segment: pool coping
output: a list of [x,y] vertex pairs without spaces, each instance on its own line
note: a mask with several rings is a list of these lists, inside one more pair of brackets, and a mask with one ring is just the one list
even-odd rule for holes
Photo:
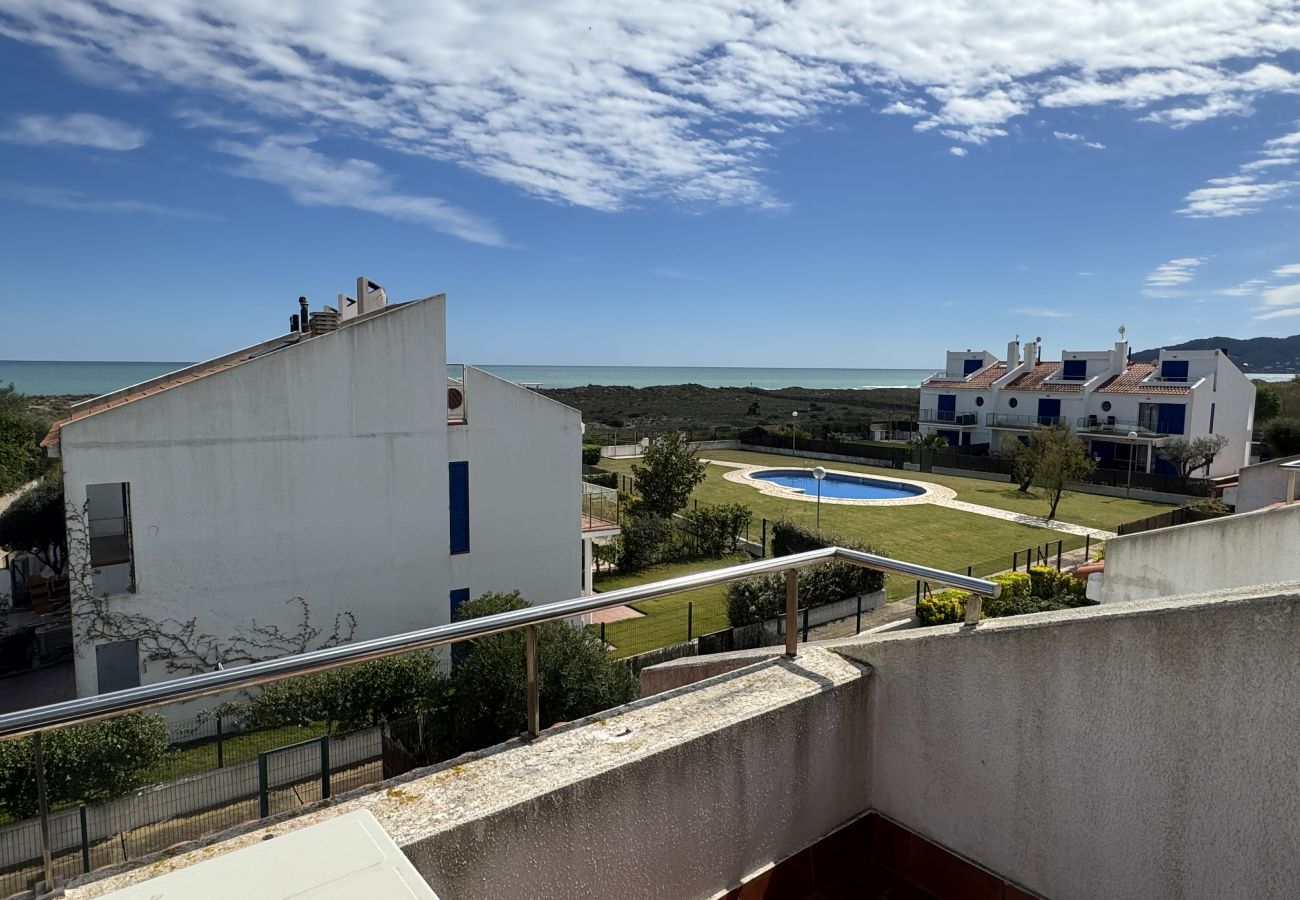
[[[933,483],[851,471],[826,468],[827,474],[831,474],[882,482],[902,484],[922,489],[922,494],[902,498],[886,499],[852,499],[821,496],[820,503],[859,506],[900,506],[927,503],[942,503],[956,499],[956,490]],[[810,494],[753,477],[756,473],[809,471],[812,467],[788,466],[762,466],[729,464],[735,467],[723,474],[724,479],[735,483],[748,485],[766,495],[782,498],[818,502],[817,494]]]

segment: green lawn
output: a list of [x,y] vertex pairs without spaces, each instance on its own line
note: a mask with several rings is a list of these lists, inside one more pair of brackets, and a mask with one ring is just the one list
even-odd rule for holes
[[[720,585],[633,605],[645,617],[606,624],[605,641],[614,646],[612,656],[620,658],[687,640],[687,605],[691,604],[691,636],[727,628],[726,585]],[[728,557],[659,565],[630,575],[597,576],[595,586],[598,592],[608,591],[742,563],[750,560],[747,554],[740,553]]]
[[[223,740],[223,763],[228,766],[256,758],[259,752],[318,737],[326,733],[323,723],[306,726],[290,726],[260,730],[244,734],[227,736]],[[146,783],[162,782],[217,768],[216,738],[208,740],[183,745],[164,756],[145,776]]]
[[[1045,516],[1050,505],[1040,489],[1032,489],[1027,494],[1018,492],[1016,485],[982,479],[889,469],[842,462],[831,462],[744,451],[714,450],[702,454],[708,458],[761,465],[825,465],[831,468],[936,483],[955,489],[959,500],[1036,516]],[[1068,493],[1061,499],[1056,518],[1064,522],[1114,531],[1119,524],[1157,515],[1172,509],[1172,505],[1082,493]],[[630,471],[633,460],[619,460],[618,471]],[[601,464],[612,468],[610,459]]]

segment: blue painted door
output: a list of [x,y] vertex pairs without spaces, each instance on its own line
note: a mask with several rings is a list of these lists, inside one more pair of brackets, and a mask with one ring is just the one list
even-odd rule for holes
[[1055,420],[1060,416],[1060,399],[1039,399],[1038,404],[1038,423],[1042,425],[1050,425],[1055,424]]
[[936,412],[938,421],[954,422],[956,417],[955,410],[956,395],[939,395],[936,400],[937,404]]
[[1158,433],[1172,435],[1183,435],[1185,428],[1185,420],[1186,406],[1182,404],[1160,404],[1157,422]]

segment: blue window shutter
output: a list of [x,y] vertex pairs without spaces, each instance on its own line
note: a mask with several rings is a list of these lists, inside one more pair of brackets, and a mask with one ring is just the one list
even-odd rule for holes
[[1186,406],[1182,404],[1159,404],[1157,429],[1161,434],[1179,435],[1183,434],[1185,429],[1185,418]]
[[1179,381],[1188,381],[1188,361],[1180,361],[1170,360],[1162,362],[1161,371],[1161,377],[1166,380]]
[[1062,378],[1069,380],[1085,380],[1087,360],[1066,360],[1063,364]]
[[450,621],[455,621],[460,607],[470,599],[470,591],[468,587],[450,590]]
[[450,552],[454,554],[470,552],[468,479],[468,461],[456,461],[449,464]]
[[981,369],[984,364],[982,359],[968,359],[963,361],[963,375],[969,375]]

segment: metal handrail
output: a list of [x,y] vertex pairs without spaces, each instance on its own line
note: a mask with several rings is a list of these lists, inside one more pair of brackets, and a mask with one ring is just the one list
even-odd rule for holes
[[[990,581],[854,550],[831,547],[722,568],[602,593],[309,652],[257,662],[235,668],[197,674],[163,682],[0,715],[0,739],[10,739],[212,695],[389,656],[397,655],[574,617],[612,607],[649,600],[763,574],[787,572],[828,561],[835,560],[898,575],[941,583],[968,590],[977,597],[998,597],[1000,586]],[[787,635],[796,635],[797,628],[787,627]]]

